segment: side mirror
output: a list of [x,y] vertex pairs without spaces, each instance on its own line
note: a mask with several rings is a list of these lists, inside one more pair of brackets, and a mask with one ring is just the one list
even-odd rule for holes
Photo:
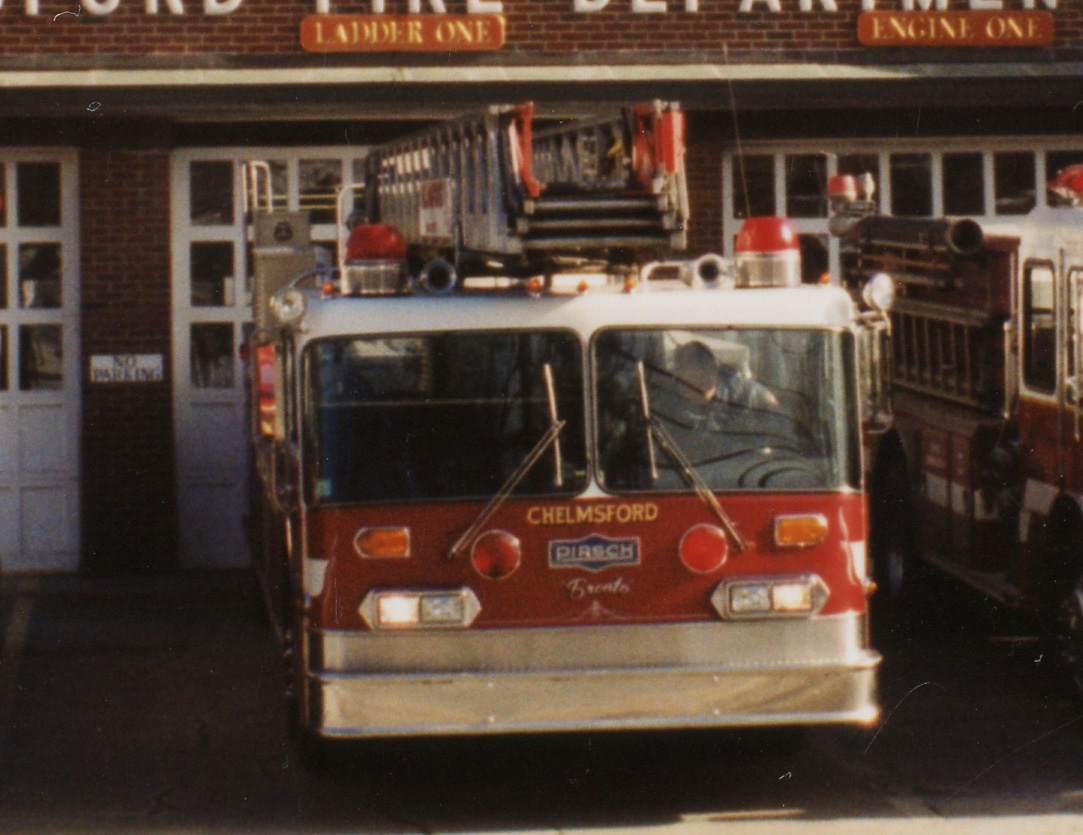
[[875,273],[862,288],[862,299],[866,306],[872,310],[882,313],[887,313],[894,303],[896,295],[896,286],[894,281],[887,273]]
[[886,314],[866,316],[860,320],[857,337],[859,382],[862,422],[868,432],[877,433],[886,431],[892,424],[890,373],[891,367],[891,320]]
[[270,491],[272,500],[277,511],[283,514],[289,514],[297,507],[299,495],[297,486],[290,478],[291,467],[287,456],[281,453],[282,446],[277,443],[273,446],[271,456]]

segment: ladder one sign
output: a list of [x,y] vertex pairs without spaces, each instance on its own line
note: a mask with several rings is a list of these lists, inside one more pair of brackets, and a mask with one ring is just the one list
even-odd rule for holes
[[312,15],[302,18],[300,30],[301,45],[305,50],[320,52],[359,51],[484,51],[501,49],[505,39],[505,19],[501,14],[482,14],[400,15],[377,14],[373,15]]

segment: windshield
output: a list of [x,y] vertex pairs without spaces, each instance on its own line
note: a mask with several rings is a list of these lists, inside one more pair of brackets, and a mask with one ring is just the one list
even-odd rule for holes
[[[592,345],[597,384],[598,478],[603,487],[615,491],[687,490],[691,479],[698,478],[712,490],[834,489],[859,483],[859,463],[853,406],[851,351],[846,349],[850,334],[815,330],[718,329],[608,329],[597,334]],[[668,435],[676,449],[658,440]]]
[[564,421],[557,443],[551,443],[515,485],[514,494],[574,493],[587,485],[581,346],[577,335],[568,331],[525,332],[461,332],[432,335],[333,339],[311,344],[305,352],[306,464],[306,497],[309,504],[491,496],[499,491],[557,421]]

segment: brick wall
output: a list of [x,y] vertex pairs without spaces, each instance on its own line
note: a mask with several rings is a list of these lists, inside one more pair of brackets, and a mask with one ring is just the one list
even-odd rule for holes
[[[83,396],[82,483],[84,567],[90,571],[159,570],[171,567],[176,561],[175,489],[171,387],[170,248],[170,187],[168,151],[84,147],[80,157]],[[89,358],[96,354],[149,354],[163,355],[166,380],[160,383],[88,383]]]
[[[577,61],[599,52],[658,53],[678,51],[756,51],[755,60],[770,60],[770,51],[833,50],[875,53],[877,59],[886,58],[884,50],[863,50],[855,38],[861,0],[837,0],[837,11],[826,11],[818,0],[810,11],[799,11],[799,0],[780,0],[780,12],[767,11],[764,2],[755,3],[756,11],[739,12],[739,0],[700,0],[698,13],[684,12],[684,0],[669,0],[666,13],[631,13],[631,0],[611,0],[603,10],[592,13],[574,13],[572,0],[502,0],[508,41],[496,60],[521,54],[581,53]],[[0,48],[6,57],[41,54],[68,55],[200,55],[302,54],[298,30],[302,18],[315,12],[315,0],[245,0],[235,11],[224,15],[204,15],[202,0],[182,0],[184,15],[169,14],[167,0],[160,1],[158,14],[145,13],[145,0],[120,0],[114,12],[97,16],[67,0],[41,0],[38,15],[27,16],[23,0],[11,0],[0,7]],[[1053,47],[1083,43],[1083,11],[1078,4],[1062,3],[1055,12],[1056,37]],[[368,14],[372,2],[333,2],[330,10],[337,14]],[[357,59],[380,64],[414,63],[414,58],[378,54]],[[388,14],[405,14],[408,0],[387,0],[385,7]],[[465,13],[465,0],[445,0],[449,13]],[[902,0],[881,0],[877,8],[901,10]],[[1005,9],[1021,10],[1023,0],[1006,0]],[[968,8],[962,0],[952,0],[951,9]],[[455,60],[473,60],[460,54]]]
[[690,217],[687,254],[692,258],[707,253],[726,254],[722,237],[723,211],[722,198],[722,162],[723,140],[714,120],[702,113],[688,113],[687,117],[686,160],[690,207]]

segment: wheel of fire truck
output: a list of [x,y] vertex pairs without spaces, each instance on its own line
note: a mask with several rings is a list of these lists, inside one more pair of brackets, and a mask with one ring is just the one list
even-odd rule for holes
[[1078,696],[1083,697],[1083,515],[1075,502],[1065,499],[1053,506],[1046,528],[1047,532],[1042,562],[1047,567],[1041,604],[1043,609],[1042,616],[1049,648],[1053,651]]
[[877,588],[870,600],[870,613],[873,631],[881,638],[904,633],[911,612],[917,575],[921,569],[916,531],[914,508],[907,468],[900,445],[888,441],[870,481],[869,498],[871,576]]

